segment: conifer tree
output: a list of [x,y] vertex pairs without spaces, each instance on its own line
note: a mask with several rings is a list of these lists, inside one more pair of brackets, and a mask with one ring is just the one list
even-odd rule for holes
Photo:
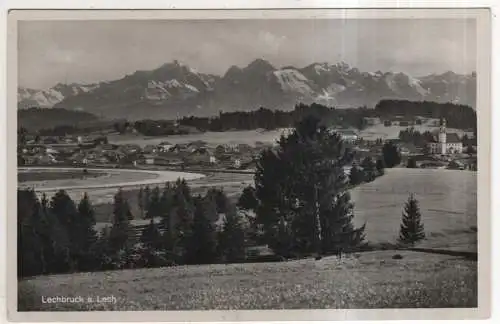
[[144,212],[146,214],[150,207],[151,195],[151,190],[149,186],[146,186],[144,190],[143,196],[143,200]]
[[360,184],[364,181],[364,173],[362,169],[359,166],[355,165],[351,168],[349,176],[349,181],[350,185],[355,186],[359,185]]
[[384,158],[378,158],[376,162],[376,168],[378,172],[379,176],[384,175],[385,171],[385,163],[383,159]]
[[[346,217],[347,208],[335,208],[334,203],[341,198],[345,200],[350,197],[345,196],[349,183],[344,169],[348,161],[345,152],[345,146],[340,136],[322,125],[318,119],[313,117],[305,117],[289,136],[281,136],[276,149],[264,151],[258,161],[255,182],[256,193],[259,203],[257,210],[257,220],[263,227],[267,242],[279,246],[276,241],[277,235],[283,225],[286,230],[282,232],[291,234],[290,252],[296,254],[320,253],[323,246],[328,247],[328,251],[335,250],[335,244],[345,250],[352,249],[362,241],[351,238],[363,233],[364,227],[357,229],[352,225],[352,217]],[[322,242],[337,234],[341,229],[342,235],[340,239]]]
[[241,195],[238,200],[237,207],[243,210],[256,210],[258,203],[255,192],[255,190],[252,186],[248,186],[246,187],[245,187]]
[[226,263],[233,263],[241,261],[245,259],[245,234],[243,228],[241,217],[237,212],[236,208],[233,204],[229,204],[224,220],[222,231],[219,236],[219,252]]
[[365,181],[370,182],[374,180],[375,180],[377,171],[376,165],[372,158],[371,157],[367,157],[362,161],[361,166],[363,168],[364,176]]
[[151,193],[149,207],[146,214],[146,218],[153,218],[161,216],[160,195],[161,195],[160,190],[158,186],[156,186],[152,191]]
[[382,149],[384,163],[385,163],[386,167],[391,168],[395,167],[401,163],[401,155],[397,146],[390,142],[386,142],[388,143],[385,143]]
[[109,238],[109,243],[111,250],[115,253],[123,249],[127,249],[131,245],[130,238],[131,240],[130,233],[131,228],[130,223],[130,217],[131,213],[129,204],[125,198],[123,192],[120,188],[114,197],[113,212],[113,223],[110,231]]
[[145,198],[144,200],[145,195],[143,187],[141,186],[138,192],[138,206],[140,210],[141,214],[141,219],[144,219],[145,211]]
[[425,238],[424,226],[421,219],[421,215],[420,210],[417,200],[412,193],[410,195],[407,202],[406,202],[402,216],[402,221],[400,229],[399,241],[404,244],[408,244],[413,245],[419,241]]
[[85,193],[78,206],[78,211],[79,217],[76,226],[79,230],[77,236],[71,238],[78,246],[77,250],[79,251],[78,264],[80,270],[91,270],[95,263],[95,257],[92,252],[93,248],[97,240],[97,234],[94,228],[96,223],[94,213],[94,211],[87,193]]
[[161,234],[156,223],[151,218],[150,222],[146,228],[142,231],[140,240],[148,249],[153,250],[159,249],[161,246]]
[[216,238],[215,225],[212,220],[217,217],[217,207],[214,198],[209,196],[202,199],[195,199],[195,205],[194,216],[191,233],[188,239],[186,255],[186,262],[189,264],[203,264],[214,263],[216,256],[217,240]]

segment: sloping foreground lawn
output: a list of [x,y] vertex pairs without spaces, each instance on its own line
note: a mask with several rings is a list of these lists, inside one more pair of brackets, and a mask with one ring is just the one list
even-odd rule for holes
[[[334,256],[317,261],[310,259],[277,263],[190,266],[168,268],[131,270],[40,277],[19,282],[20,310],[173,310],[246,309],[351,308],[477,307],[477,263],[450,256],[412,252],[400,252],[404,259],[393,259],[394,250],[363,253],[339,260]],[[82,296],[82,299],[115,296],[116,303],[72,303],[46,304],[41,299],[55,296]]]

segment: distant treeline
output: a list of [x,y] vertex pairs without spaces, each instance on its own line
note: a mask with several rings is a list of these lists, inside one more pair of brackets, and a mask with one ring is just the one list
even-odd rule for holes
[[413,117],[420,116],[428,118],[445,118],[447,122],[447,127],[462,129],[477,129],[477,118],[476,111],[469,106],[450,103],[440,103],[425,101],[420,102],[403,100],[382,100],[375,106],[375,114],[380,117],[394,116],[398,115],[400,116]]
[[[396,116],[404,116],[408,118],[413,118],[419,116],[430,118],[446,118],[448,127],[452,128],[477,130],[477,120],[476,111],[468,106],[449,103],[440,103],[424,101],[419,102],[403,100],[381,100],[373,110],[365,107],[344,109],[333,108],[314,103],[310,105],[299,104],[291,111],[273,110],[262,107],[256,111],[222,112],[217,116],[207,117],[185,117],[179,120],[179,125],[174,125],[173,121],[159,120],[144,120],[133,122],[122,120],[99,125],[82,125],[81,121],[94,121],[95,116],[87,113],[60,109],[54,109],[36,110],[36,120],[42,120],[51,119],[53,124],[55,119],[59,124],[52,127],[45,127],[38,125],[37,130],[40,135],[51,135],[56,136],[109,129],[113,129],[121,133],[127,132],[133,129],[146,136],[161,136],[183,134],[187,134],[197,130],[202,131],[216,131],[265,129],[269,130],[292,127],[306,116],[318,117],[325,126],[336,126],[346,128],[355,128],[361,130],[367,126],[364,118],[377,117],[384,119]],[[22,121],[31,110],[19,111],[20,125],[32,131],[30,127],[23,126],[27,123]]]
[[84,128],[86,124],[98,122],[99,118],[95,115],[87,112],[82,111],[70,110],[62,108],[30,108],[28,109],[22,109],[17,111],[18,121],[18,127],[23,127],[27,129],[31,132],[35,132],[44,129],[51,130],[51,129],[64,127],[69,128],[73,127],[80,129]]
[[364,117],[375,115],[373,109],[362,108],[340,109],[336,109],[314,103],[310,105],[300,104],[296,105],[294,110],[290,111],[272,110],[262,107],[255,111],[235,112],[221,113],[215,117],[187,117],[180,119],[179,124],[193,126],[202,131],[250,130],[262,128],[268,130],[291,127],[307,116],[312,116],[320,119],[323,124],[328,125],[338,125],[344,127],[352,127],[360,129],[364,127]]

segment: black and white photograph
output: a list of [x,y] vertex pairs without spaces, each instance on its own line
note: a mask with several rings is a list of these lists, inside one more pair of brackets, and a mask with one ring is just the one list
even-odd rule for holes
[[372,9],[363,15],[293,14],[241,12],[232,16],[230,11],[181,16],[94,19],[50,18],[24,19],[22,13],[13,22],[17,100],[11,99],[16,134],[17,177],[7,190],[17,189],[9,243],[17,262],[9,265],[16,281],[17,312],[331,310],[430,309],[480,309],[478,237],[490,238],[477,217],[490,218],[487,208],[479,215],[478,191],[489,192],[479,178],[489,172],[487,162],[481,160],[489,149],[484,117],[489,113],[488,101],[480,100],[479,80],[490,72],[479,69],[481,10],[463,10],[455,15],[394,14],[376,17],[385,10]]

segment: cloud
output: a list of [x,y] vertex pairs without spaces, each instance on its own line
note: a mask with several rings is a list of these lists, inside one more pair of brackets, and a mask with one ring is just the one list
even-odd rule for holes
[[282,46],[286,42],[287,38],[286,36],[279,36],[272,33],[268,31],[263,31],[261,30],[258,34],[258,39],[261,44],[262,42],[262,45],[267,47],[267,49],[272,51],[273,52],[279,52]]

